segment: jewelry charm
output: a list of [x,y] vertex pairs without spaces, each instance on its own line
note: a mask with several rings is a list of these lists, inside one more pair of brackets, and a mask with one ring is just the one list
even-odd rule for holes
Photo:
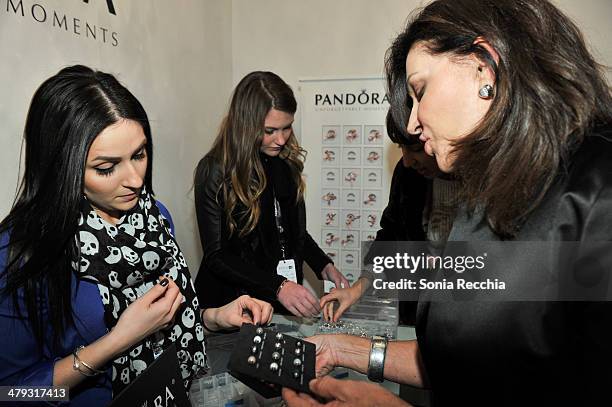
[[301,359],[297,358],[296,357],[293,361],[293,365],[296,366],[300,366],[302,363]]
[[253,347],[252,345],[251,352],[251,353],[256,354],[258,350],[257,346],[255,344]]
[[249,356],[247,360],[247,361],[249,365],[255,365],[257,360],[256,360],[255,356]]
[[296,348],[294,351],[295,355],[299,356],[300,354],[301,356],[301,350],[300,348]]
[[277,340],[281,340],[283,338],[283,334],[279,332],[280,333],[277,333],[275,337],[276,337]]
[[257,344],[260,344],[262,342],[262,338],[260,336],[256,336],[253,338],[253,342]]
[[272,359],[275,360],[279,360],[280,358],[280,353],[278,352],[273,352],[272,355]]
[[260,327],[259,326],[256,330],[256,334],[258,335],[262,335],[264,333],[264,329]]
[[301,374],[297,371],[294,371],[293,374],[293,378],[297,380],[298,378],[299,380],[300,375]]
[[487,84],[486,84],[480,88],[479,93],[479,97],[483,98],[484,99],[489,99],[493,97],[493,88],[491,85]]
[[279,368],[279,367],[278,363],[274,362],[273,361],[270,365],[270,370],[274,372],[278,370]]
[[301,341],[297,341],[296,343],[296,347],[301,347],[302,345]]
[[276,342],[274,346],[275,346],[276,349],[281,349],[282,345],[280,342]]

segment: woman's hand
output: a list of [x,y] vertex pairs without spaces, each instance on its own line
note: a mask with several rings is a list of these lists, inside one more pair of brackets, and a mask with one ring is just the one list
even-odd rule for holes
[[319,302],[317,300],[310,290],[298,284],[291,281],[286,281],[282,287],[278,295],[278,299],[281,304],[294,315],[300,317],[313,317],[319,314],[320,310]]
[[290,407],[334,406],[334,407],[347,406],[367,407],[374,406],[405,407],[409,405],[398,397],[382,387],[368,382],[349,380],[339,380],[329,377],[319,378],[310,381],[309,386],[313,393],[321,397],[325,400],[322,404],[307,394],[299,393],[287,388],[283,388],[282,394],[283,398]]
[[244,323],[265,325],[271,322],[273,312],[273,308],[269,303],[251,297],[247,295],[243,295],[233,301],[219,308],[207,308],[202,314],[205,326],[209,329],[214,331],[233,328],[238,328]]
[[335,367],[339,365],[337,353],[337,340],[342,337],[341,335],[330,334],[318,335],[306,338],[305,340],[316,345],[316,351],[315,372],[317,377],[325,376],[331,372]]
[[173,280],[165,277],[160,279],[160,283],[152,287],[148,292],[128,306],[127,308],[121,315],[115,326],[109,334],[113,336],[117,342],[120,348],[119,353],[127,349],[158,330],[168,327],[172,322],[175,314],[182,302],[183,298],[178,287]]
[[[320,305],[323,312],[323,316],[326,321],[337,322],[345,311],[361,298],[362,291],[359,285],[347,288],[333,289],[330,293],[324,296],[320,300]],[[337,301],[338,307],[334,313],[334,306]]]
[[[371,282],[367,277],[360,277],[354,284],[352,287],[341,289],[332,289],[331,292],[320,299],[320,305],[323,311],[323,316],[326,321],[330,321],[337,322],[346,310],[360,299],[370,286]],[[335,302],[338,302],[338,307],[334,314],[334,306]]]
[[332,263],[328,263],[322,270],[322,275],[323,279],[333,282],[337,288],[346,288],[350,287],[350,283],[344,276]]

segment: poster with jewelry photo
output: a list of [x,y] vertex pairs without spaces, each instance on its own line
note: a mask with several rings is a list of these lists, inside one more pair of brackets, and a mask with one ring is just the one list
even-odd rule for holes
[[[384,79],[380,76],[357,77],[304,78],[299,81],[301,120],[300,143],[308,152],[304,170],[307,187],[306,193],[307,229],[340,270],[352,284],[359,278],[361,267],[361,243],[375,238],[382,212],[387,204],[389,188],[394,167],[401,156],[401,152],[386,136],[385,119],[389,105],[386,95]],[[325,291],[329,291],[333,285],[325,281]]]

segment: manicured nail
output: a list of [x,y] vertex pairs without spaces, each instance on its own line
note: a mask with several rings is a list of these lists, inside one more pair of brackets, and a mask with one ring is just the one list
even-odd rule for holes
[[161,280],[160,285],[163,287],[167,286],[169,284],[169,280],[166,278],[165,278]]

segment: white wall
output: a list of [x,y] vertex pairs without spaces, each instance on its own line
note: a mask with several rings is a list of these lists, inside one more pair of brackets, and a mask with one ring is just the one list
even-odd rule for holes
[[[237,83],[245,74],[253,70],[268,69],[277,73],[297,90],[298,78],[306,76],[311,77],[331,75],[368,75],[382,73],[384,54],[394,36],[402,29],[410,13],[429,2],[420,0],[318,0],[300,1],[274,0],[257,1],[247,0],[232,0],[232,66],[233,82]],[[612,66],[612,43],[608,40],[612,34],[610,19],[612,15],[612,0],[577,1],[573,0],[552,0],[579,25],[594,53],[601,63]]]
[[[65,66],[78,63],[113,73],[132,91],[145,107],[151,121],[154,145],[154,184],[158,198],[168,206],[174,218],[178,240],[194,273],[199,265],[200,249],[195,220],[191,187],[193,170],[199,159],[209,148],[212,135],[224,110],[224,104],[220,102],[231,89],[231,2],[211,0],[185,0],[180,2],[152,1],[143,2],[114,0],[116,16],[108,12],[105,0],[90,0],[89,4],[75,0],[22,0],[24,15],[22,17],[19,0],[0,0],[0,122],[2,126],[0,133],[0,218],[6,215],[13,200],[18,174],[19,151],[25,118],[29,102],[36,88],[47,78]],[[96,40],[86,36],[85,21],[118,33],[118,43],[115,47],[110,40],[104,43],[98,30]],[[67,15],[68,31],[53,25],[53,11],[61,17]],[[73,18],[78,18],[80,35],[74,34]]]

